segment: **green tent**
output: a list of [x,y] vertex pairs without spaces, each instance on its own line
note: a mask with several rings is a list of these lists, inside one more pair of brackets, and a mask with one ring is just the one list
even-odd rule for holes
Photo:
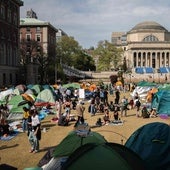
[[75,131],[71,131],[61,142],[55,149],[54,153],[54,157],[62,157],[71,155],[76,149],[82,145],[89,143],[94,143],[101,144],[107,142],[104,138],[103,136],[96,132],[90,132],[88,136],[86,137],[82,137],[78,136],[76,132]]
[[42,103],[46,102],[53,103],[54,105],[55,101],[55,97],[53,95],[52,91],[48,89],[44,89],[46,90],[42,90],[37,96],[35,101],[35,105],[38,103]]
[[12,96],[8,103],[10,105],[14,105],[18,106],[19,103],[25,101],[23,97],[20,95],[16,95]]
[[10,112],[11,113],[22,113],[23,111],[23,107],[25,107],[29,108],[30,107],[28,103],[28,101],[24,100],[24,98],[20,95],[15,95],[17,96],[12,96],[11,100],[8,102],[8,105],[11,107]]
[[66,88],[77,89],[75,88],[79,89],[80,88],[80,84],[78,83],[70,83],[62,85],[63,88]]
[[31,88],[34,92],[35,94],[33,95],[38,95],[43,89],[41,85],[37,84],[35,86],[34,84]]
[[85,170],[136,170],[146,170],[146,167],[144,161],[135,153],[129,149],[122,145],[114,143],[107,143],[99,144],[93,143],[89,143],[80,147],[74,152],[73,152],[67,160],[63,164],[61,168],[61,170],[74,170],[78,169]]

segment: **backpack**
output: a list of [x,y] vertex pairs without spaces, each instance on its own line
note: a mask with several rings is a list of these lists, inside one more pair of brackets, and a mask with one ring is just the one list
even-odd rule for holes
[[139,107],[141,106],[141,103],[138,99],[136,102],[136,106]]

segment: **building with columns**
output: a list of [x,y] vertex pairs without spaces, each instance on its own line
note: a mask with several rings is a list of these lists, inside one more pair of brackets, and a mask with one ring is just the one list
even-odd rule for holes
[[[115,37],[113,42],[112,43],[119,46],[121,45],[124,51],[124,55],[122,56],[126,58],[128,68],[130,68],[133,72],[140,73],[150,73],[157,72],[166,73],[170,72],[170,32],[164,27],[158,23],[153,21],[145,21],[147,22],[142,22],[133,27],[130,31],[127,32],[125,37],[125,33],[119,34],[121,36],[117,37],[117,38],[123,42],[121,43],[119,41],[119,44],[113,43],[116,42]],[[113,35],[118,35],[118,34],[113,32],[112,34],[112,38],[113,40]],[[126,36],[126,40],[125,42],[125,38]]]

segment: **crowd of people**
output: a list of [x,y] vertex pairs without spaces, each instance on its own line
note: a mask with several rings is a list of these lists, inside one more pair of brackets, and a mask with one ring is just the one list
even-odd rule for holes
[[[96,126],[100,126],[107,125],[113,122],[118,122],[122,120],[122,117],[127,117],[130,110],[136,109],[136,117],[150,118],[158,116],[157,115],[155,107],[150,110],[145,106],[142,107],[142,105],[139,94],[136,92],[134,96],[128,99],[124,93],[126,93],[118,88],[114,88],[114,93],[110,94],[107,88],[97,87],[92,93],[90,100],[86,102],[88,106],[85,107],[85,102],[79,99],[79,91],[80,90],[76,89],[72,91],[68,89],[61,93],[59,89],[56,90],[57,98],[54,106],[55,114],[54,118],[53,118],[58,126],[68,126],[70,121],[75,121],[74,127],[75,129],[84,128],[89,130],[89,126],[85,120],[85,113],[94,116],[100,112],[101,117],[96,120]],[[22,128],[23,132],[27,132],[28,138],[28,142],[29,140],[31,146],[30,153],[37,153],[39,150],[39,142],[41,139],[41,120],[39,116],[38,110],[34,105],[29,109],[23,106],[23,111]],[[8,115],[7,107],[1,105],[0,112],[0,131],[2,135],[8,135],[10,132],[10,128],[6,119]],[[109,94],[113,96],[112,101],[109,97]],[[72,114],[72,110],[74,110],[74,114]],[[125,95],[122,98],[121,95]]]

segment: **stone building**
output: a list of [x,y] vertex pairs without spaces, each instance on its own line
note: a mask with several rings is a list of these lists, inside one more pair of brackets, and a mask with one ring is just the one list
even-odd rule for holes
[[[43,77],[39,75],[38,76],[38,71],[36,66],[36,62],[37,57],[41,55],[42,58],[48,58],[50,62],[51,61],[55,61],[56,53],[56,34],[58,30],[52,25],[48,22],[39,20],[35,12],[31,9],[31,10],[27,12],[26,18],[21,18],[20,21],[20,42],[25,41],[26,45],[25,53],[26,54],[22,54],[24,59],[24,55],[28,59],[28,63],[29,67],[26,68],[30,69],[30,62],[33,66],[34,71],[28,70],[27,71],[26,79],[26,83],[30,83],[34,84],[39,82],[38,77]],[[44,69],[44,74],[43,81],[45,82],[49,82],[51,78],[52,76],[53,78],[53,82],[55,78],[55,75],[49,75],[47,74]],[[37,47],[32,50],[31,49],[31,41],[35,41]],[[27,74],[31,71],[33,73],[31,78],[30,79],[30,74]],[[40,49],[42,50],[40,55]]]
[[20,78],[19,73],[19,25],[20,11],[20,7],[23,6],[23,2],[19,0],[1,0],[0,3],[0,87],[4,86],[13,85],[18,83]]
[[112,43],[119,46],[123,46],[122,47],[124,51],[123,57],[126,59],[128,68],[132,70],[134,72],[142,74],[145,73],[155,73],[159,72],[164,73],[168,73],[170,70],[170,32],[164,27],[158,23],[153,21],[145,21],[147,22],[142,22],[133,27],[132,29],[125,34],[125,33],[119,34],[118,38],[116,39],[119,39],[118,44],[114,43],[116,42],[115,38],[117,34],[117,32],[113,32],[112,35]]

